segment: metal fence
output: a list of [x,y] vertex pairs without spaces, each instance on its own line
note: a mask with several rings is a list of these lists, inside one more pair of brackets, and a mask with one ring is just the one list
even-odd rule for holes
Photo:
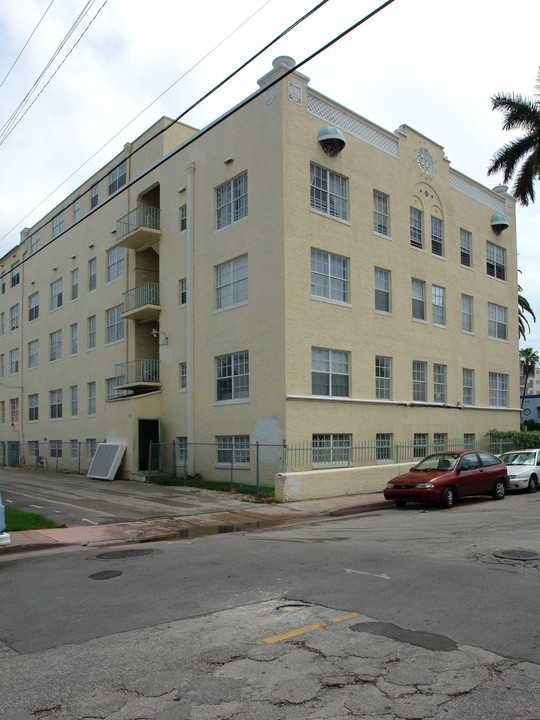
[[0,443],[0,465],[17,467],[24,466],[35,469],[80,474],[86,474],[91,464],[96,449],[99,442],[92,440],[82,442],[74,440],[70,441],[46,441],[40,442],[36,441],[23,443]]
[[247,443],[240,445],[225,445],[221,443],[191,443],[174,441],[170,443],[150,443],[147,481],[151,481],[153,477],[174,478],[187,478],[192,466],[192,474],[201,476],[205,479],[216,479],[230,485],[237,484],[244,484],[256,487],[274,487],[275,474],[283,471],[284,444]]
[[284,445],[283,471],[287,472],[336,467],[353,467],[410,462],[415,463],[430,453],[442,451],[484,450],[497,455],[515,449],[515,442],[488,438],[483,441],[457,439],[434,442],[419,442],[393,443],[385,438],[384,442],[369,441],[355,444],[340,442],[333,443],[331,439],[325,438],[315,444],[311,443]]

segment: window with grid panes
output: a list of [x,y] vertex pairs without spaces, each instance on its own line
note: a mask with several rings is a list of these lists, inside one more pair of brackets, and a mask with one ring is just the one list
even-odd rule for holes
[[420,459],[426,456],[427,452],[427,448],[428,436],[426,433],[415,433],[413,439],[413,455],[415,459]]
[[216,267],[216,308],[218,309],[246,303],[248,299],[248,256],[244,255],[231,261],[222,264]]
[[98,204],[99,200],[99,188],[97,184],[91,188],[90,195],[90,207],[91,209],[95,208]]
[[38,367],[38,358],[39,342],[38,339],[28,342],[28,368],[30,369]]
[[506,280],[506,258],[504,249],[487,241],[486,247],[487,275],[502,280]]
[[433,364],[433,382],[434,402],[439,403],[445,403],[447,394],[446,390],[447,386],[447,370],[445,365],[437,364]]
[[62,458],[62,441],[58,440],[50,440],[49,443],[49,456],[52,458]]
[[315,395],[349,397],[349,353],[341,351],[326,350],[319,348],[312,348],[312,394]]
[[124,339],[124,321],[121,317],[122,309],[122,305],[119,305],[106,311],[106,343],[117,342]]
[[96,348],[96,316],[92,316],[88,318],[88,350]]
[[78,269],[71,270],[71,301],[78,299]]
[[462,304],[462,330],[465,332],[473,332],[473,320],[472,309],[473,297],[463,294],[462,294],[461,298]]
[[410,245],[421,249],[423,246],[423,212],[415,208],[410,206]]
[[465,230],[460,229],[460,251],[461,265],[467,267],[471,267],[472,261],[471,250],[472,246],[471,237],[471,233]]
[[417,279],[412,278],[412,318],[418,320],[425,320],[425,282]]
[[15,424],[19,422],[19,398],[11,398],[10,401],[10,423]]
[[96,258],[92,258],[92,259],[88,261],[88,292],[92,291],[96,289],[97,269],[97,262]]
[[467,405],[472,406],[474,403],[474,371],[471,369],[463,368],[462,373],[463,402],[463,405]]
[[187,388],[187,363],[180,363],[179,368],[179,387],[182,391]]
[[321,465],[331,465],[346,466],[349,464],[351,451],[351,434],[313,434],[312,439],[312,460],[314,466]]
[[126,184],[127,174],[127,165],[125,161],[118,166],[112,170],[109,176],[109,182],[108,191],[110,195],[117,191],[121,187]]
[[248,212],[248,183],[247,172],[246,172],[221,186],[216,189],[216,228],[219,229],[235,222],[247,216]]
[[412,369],[413,375],[413,401],[426,402],[426,363],[422,361],[413,361],[413,365]]
[[50,334],[50,361],[56,361],[62,359],[62,331],[58,330]]
[[30,253],[32,254],[39,250],[41,246],[40,243],[40,232],[38,231],[31,236],[30,241]]
[[376,460],[379,462],[392,460],[392,441],[393,437],[391,433],[376,433]]
[[5,373],[5,354],[3,353],[1,354],[0,355],[0,378],[3,378]]
[[38,398],[38,394],[32,394],[28,396],[28,421],[36,421],[39,419]]
[[489,372],[489,402],[490,406],[507,407],[508,405],[508,375],[499,373],[495,373]]
[[187,205],[184,205],[180,207],[180,221],[179,228],[181,232],[185,231],[187,228]]
[[216,358],[216,393],[217,401],[235,400],[249,398],[249,352],[244,352],[222,356]]
[[92,381],[87,384],[88,402],[88,415],[92,416],[96,414],[96,382]]
[[376,356],[375,361],[375,381],[376,399],[391,399],[391,359],[388,357],[380,356]]
[[28,301],[28,307],[29,305],[28,314],[28,318],[29,322],[36,320],[39,316],[39,292],[36,292],[29,296]]
[[75,385],[70,387],[71,409],[71,417],[78,417],[78,387],[79,386]]
[[107,268],[107,282],[111,282],[124,275],[125,261],[125,249],[122,247],[113,247],[108,250],[106,254]]
[[390,278],[390,272],[380,268],[375,268],[374,274],[375,290],[375,309],[380,312],[385,312],[389,313],[391,311]]
[[488,336],[493,339],[506,340],[507,338],[507,308],[492,303],[488,303]]
[[432,254],[443,257],[443,224],[441,219],[431,216],[431,248]]
[[310,204],[311,208],[331,217],[343,220],[347,220],[347,179],[312,163],[310,167]]
[[70,325],[70,347],[71,355],[76,355],[78,351],[78,324],[77,323]]
[[434,452],[441,452],[447,450],[448,438],[447,433],[434,433],[434,437],[433,440],[434,446],[433,448]]
[[349,263],[348,259],[318,250],[312,248],[311,253],[311,296],[330,300],[343,303],[349,303]]
[[79,198],[74,201],[73,208],[73,217],[74,223],[78,222],[80,218],[81,205],[81,201],[80,198]]
[[240,465],[248,465],[250,462],[250,442],[248,434],[238,436],[219,436],[216,438],[217,442],[217,463],[237,466]]
[[114,377],[106,379],[106,399],[109,400],[124,396],[124,391],[119,389],[118,390],[118,385],[124,384],[122,378]]
[[65,224],[64,213],[63,211],[53,218],[53,228],[52,237],[54,238],[64,231]]
[[51,391],[50,392],[50,419],[57,419],[62,418],[62,389],[56,389]]
[[16,262],[11,265],[11,288],[16,287],[20,282],[20,263]]
[[445,304],[445,289],[441,287],[433,285],[432,288],[432,305],[433,323],[439,325],[446,325]]
[[475,433],[464,433],[464,449],[467,450],[474,450],[475,446]]
[[39,441],[28,441],[28,446],[29,456],[34,458],[39,456]]
[[17,374],[19,371],[19,350],[20,349],[16,348],[10,351],[10,374]]
[[57,309],[61,307],[63,303],[62,288],[63,283],[61,278],[50,284],[50,310],[52,311]]
[[10,331],[16,330],[19,326],[19,305],[17,304],[10,308]]
[[375,190],[373,194],[374,231],[387,236],[389,235],[389,200],[388,196]]

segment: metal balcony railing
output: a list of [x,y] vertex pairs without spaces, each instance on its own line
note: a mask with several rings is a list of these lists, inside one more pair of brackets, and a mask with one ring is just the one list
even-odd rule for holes
[[117,379],[118,385],[131,385],[139,383],[159,383],[159,359],[143,359],[115,365],[115,375]]
[[116,221],[116,239],[117,241],[134,231],[141,228],[148,228],[158,230],[160,229],[160,209],[146,205],[142,205],[137,207],[129,213]]
[[122,313],[129,312],[146,305],[160,305],[160,288],[159,283],[147,282],[124,293],[122,300],[123,304]]

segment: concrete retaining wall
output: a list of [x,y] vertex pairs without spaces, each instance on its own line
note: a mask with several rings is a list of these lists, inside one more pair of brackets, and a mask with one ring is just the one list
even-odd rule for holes
[[279,502],[287,502],[337,496],[381,492],[389,480],[396,476],[409,470],[415,463],[411,461],[406,463],[347,468],[337,468],[277,474],[275,482],[275,499]]

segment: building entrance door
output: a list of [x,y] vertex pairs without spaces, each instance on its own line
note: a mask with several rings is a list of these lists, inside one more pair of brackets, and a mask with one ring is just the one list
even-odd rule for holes
[[159,469],[159,459],[158,444],[160,440],[160,423],[159,419],[143,419],[139,418],[138,423],[139,466],[139,471],[147,471],[149,466],[149,462],[150,442],[155,447],[152,452],[152,461],[150,469]]
[[7,446],[7,465],[13,467],[17,467],[19,464],[19,443],[16,441],[8,441]]

